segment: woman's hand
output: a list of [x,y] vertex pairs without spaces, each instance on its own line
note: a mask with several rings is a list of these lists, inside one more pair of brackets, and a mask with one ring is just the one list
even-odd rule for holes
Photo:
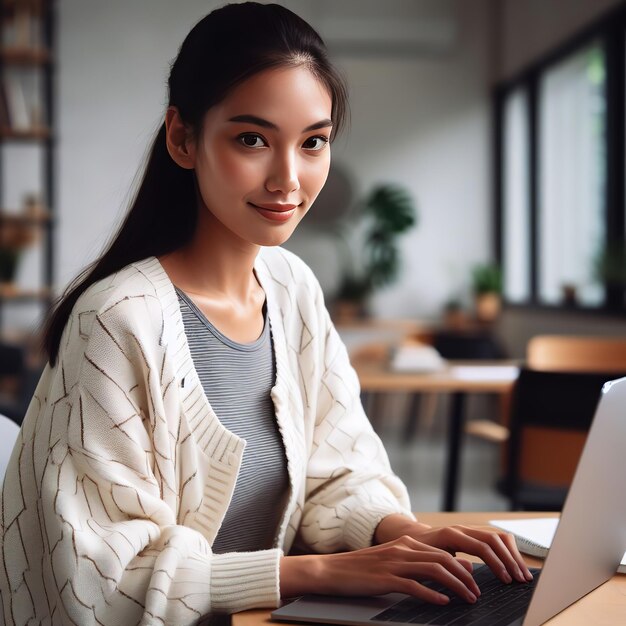
[[461,552],[479,556],[503,582],[510,583],[513,578],[521,582],[531,581],[533,577],[524,562],[512,534],[489,527],[454,526],[435,528],[413,521],[402,515],[390,515],[382,520],[376,529],[375,542],[386,542],[397,536],[409,536],[425,544],[445,550],[451,553]]
[[291,597],[308,593],[339,595],[359,595],[366,596],[397,592],[405,593],[435,604],[447,604],[450,598],[419,583],[420,580],[432,580],[440,583],[468,602],[475,603],[480,591],[471,574],[472,566],[469,561],[452,556],[449,552],[407,536],[403,536],[390,542],[355,551],[325,555],[314,555],[283,557],[280,564],[280,584],[282,597]]

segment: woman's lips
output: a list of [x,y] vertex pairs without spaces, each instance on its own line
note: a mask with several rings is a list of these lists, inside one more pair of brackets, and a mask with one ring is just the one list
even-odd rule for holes
[[294,214],[299,205],[287,204],[276,204],[278,203],[257,205],[253,203],[250,203],[253,208],[263,216],[268,219],[277,222],[287,222]]

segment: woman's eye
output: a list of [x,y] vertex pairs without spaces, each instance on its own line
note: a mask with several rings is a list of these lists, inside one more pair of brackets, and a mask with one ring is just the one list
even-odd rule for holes
[[261,148],[267,145],[264,140],[260,135],[251,133],[246,133],[239,136],[238,139],[239,142],[246,147],[253,148]]
[[307,139],[303,145],[304,148],[308,150],[318,151],[324,148],[328,142],[328,138],[323,136],[315,136]]

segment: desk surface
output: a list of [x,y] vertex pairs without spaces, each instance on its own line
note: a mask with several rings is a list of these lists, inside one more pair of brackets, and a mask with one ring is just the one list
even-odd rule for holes
[[[617,574],[612,579],[575,603],[546,623],[552,626],[589,626],[590,624],[611,626],[626,623],[626,575]],[[491,519],[517,518],[524,517],[543,517],[556,515],[549,513],[507,513],[503,512],[485,513],[437,513],[419,514],[419,519],[423,522],[438,526],[442,525],[461,524],[476,525],[485,524]],[[232,626],[257,626],[277,623],[269,620],[270,610],[255,610],[233,615]],[[531,566],[540,566],[542,561],[527,556],[527,563]]]
[[429,373],[415,372],[399,372],[391,369],[386,361],[379,359],[353,358],[352,363],[358,376],[363,392],[389,392],[394,391],[409,392],[457,392],[480,393],[505,393],[510,390],[517,376],[515,368],[520,364],[516,361],[506,360],[490,362],[462,361],[449,361],[449,367],[441,371]]

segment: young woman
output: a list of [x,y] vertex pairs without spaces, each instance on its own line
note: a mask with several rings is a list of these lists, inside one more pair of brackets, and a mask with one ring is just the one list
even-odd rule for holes
[[471,603],[479,594],[467,561],[453,557],[457,550],[480,555],[503,580],[531,578],[509,535],[472,528],[431,528],[414,520],[404,486],[390,470],[388,459],[360,406],[358,381],[326,311],[321,290],[310,270],[296,257],[281,248],[320,193],[330,166],[330,140],[343,124],[347,89],[329,62],[321,39],[306,22],[279,5],[244,4],[225,6],[202,19],[185,39],[169,76],[169,104],[130,213],[106,253],[66,292],[47,324],[45,343],[49,360],[28,411],[6,475],[2,497],[2,559],[0,585],[5,624],[195,624],[202,616],[277,605],[281,598],[309,592],[370,595],[398,590],[441,604],[449,600],[419,583],[434,578]]

